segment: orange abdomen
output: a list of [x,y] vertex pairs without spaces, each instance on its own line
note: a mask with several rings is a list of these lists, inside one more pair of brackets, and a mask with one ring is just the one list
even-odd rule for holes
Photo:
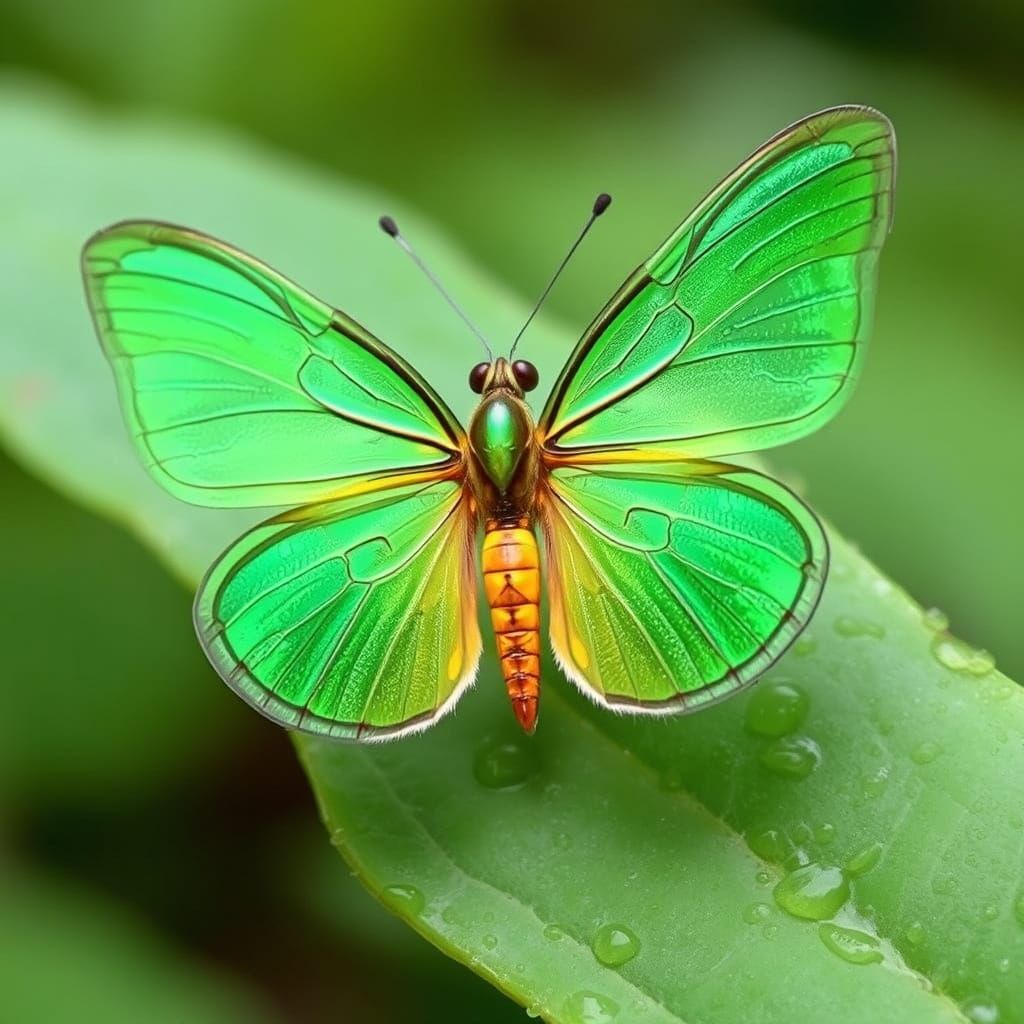
[[507,689],[516,716],[526,733],[532,733],[536,725],[540,683],[540,653],[539,614],[540,574],[538,547],[527,518],[521,518],[512,525],[491,520],[486,523],[482,555],[484,585]]

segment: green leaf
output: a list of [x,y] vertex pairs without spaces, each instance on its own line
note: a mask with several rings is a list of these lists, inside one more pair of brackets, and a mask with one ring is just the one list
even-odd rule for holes
[[[599,712],[575,696],[548,663],[540,731],[532,742],[517,735],[492,662],[457,714],[426,735],[368,750],[301,738],[298,744],[335,844],[370,890],[426,937],[550,1021],[817,1021],[828,1019],[916,1022],[1021,1020],[1024,1007],[1024,899],[1019,852],[1024,835],[1017,785],[1024,769],[1024,696],[984,658],[959,644],[834,534],[835,568],[810,632],[755,691],[693,717],[639,722]],[[77,278],[76,249],[93,229],[125,215],[182,220],[250,249],[361,320],[427,371],[463,414],[470,398],[462,374],[476,357],[470,340],[375,228],[381,198],[332,184],[304,169],[244,146],[180,130],[105,122],[53,96],[10,88],[0,96],[0,129],[11,150],[0,168],[4,307],[0,364],[0,419],[9,443],[38,473],[141,533],[184,577],[193,580],[247,517],[187,508],[165,498],[137,467],[117,416],[113,388],[86,317]],[[412,216],[401,216],[406,230],[493,337],[509,337],[521,310]],[[548,325],[533,340],[548,381],[571,338]]]

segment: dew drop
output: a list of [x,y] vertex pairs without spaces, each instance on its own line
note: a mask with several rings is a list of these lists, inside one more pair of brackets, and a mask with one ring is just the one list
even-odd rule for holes
[[928,764],[935,760],[942,752],[942,748],[938,743],[931,741],[923,741],[913,748],[910,755],[912,761],[919,765],[923,765]]
[[747,705],[745,715],[745,727],[751,734],[769,737],[781,737],[795,731],[805,718],[809,703],[807,695],[799,686],[781,682],[762,683],[753,693]]
[[836,829],[833,824],[826,822],[816,827],[813,832],[813,837],[816,842],[821,845],[827,845],[833,842],[836,836]]
[[890,773],[890,769],[886,766],[882,766],[872,773],[862,777],[861,782],[862,791],[866,797],[874,799],[880,796],[884,791],[888,783]]
[[637,955],[640,949],[640,944],[636,935],[626,926],[618,924],[607,924],[598,929],[592,944],[593,953],[599,961],[606,966],[617,967],[627,962]]
[[[770,826],[747,834],[747,843],[751,850],[758,856],[765,860],[777,863],[782,863],[794,852],[794,846],[782,830]],[[771,879],[767,872],[761,871],[757,877],[765,876],[763,885]]]
[[989,1001],[984,999],[972,999],[963,1005],[964,1014],[972,1024],[998,1024],[999,1014],[997,1007]]
[[815,651],[817,647],[817,642],[813,636],[805,632],[794,642],[791,649],[794,655],[801,657],[809,655]]
[[810,775],[821,761],[822,756],[820,748],[814,740],[805,736],[783,736],[773,741],[761,751],[759,760],[763,766],[776,775],[787,778],[801,779]]
[[494,950],[498,944],[498,940],[496,936],[492,934],[487,934],[483,936],[482,943],[485,949]]
[[834,629],[840,635],[846,637],[857,637],[868,636],[878,639],[885,638],[885,629],[881,624],[868,620],[845,616],[841,616],[834,621]]
[[412,915],[419,915],[425,906],[425,898],[420,890],[410,885],[395,884],[387,887],[384,892],[388,902],[401,913]]
[[849,897],[849,884],[843,872],[838,867],[824,867],[813,862],[792,871],[777,883],[773,891],[774,900],[785,911],[793,916],[813,920],[822,920],[833,916]]
[[549,941],[560,941],[565,935],[565,931],[558,925],[553,923],[545,926],[542,933],[545,939]]
[[584,990],[577,992],[570,996],[565,1005],[565,1015],[570,1024],[608,1024],[616,1018],[619,1012],[619,1006],[611,999],[599,993]]
[[909,925],[905,933],[907,941],[912,945],[917,946],[923,941],[926,933],[923,925],[918,920]]
[[760,885],[765,886],[771,883],[771,875],[767,870],[761,869],[755,873],[755,881]]
[[764,922],[771,915],[771,908],[767,903],[761,902],[755,902],[744,908],[742,915],[745,922],[752,925]]
[[998,907],[992,904],[984,906],[982,914],[984,920],[989,921],[993,921],[997,919],[999,915]]
[[818,932],[822,942],[829,950],[845,961],[854,964],[863,965],[881,962],[884,958],[877,939],[869,934],[855,929],[843,927],[831,922],[826,922],[819,925]]
[[778,932],[778,925],[774,923],[769,923],[764,926],[761,933],[764,938],[770,940],[776,936]]
[[961,674],[982,677],[990,673],[995,668],[995,659],[988,651],[974,648],[949,634],[943,633],[934,639],[931,648],[933,655],[943,666]]
[[857,877],[865,874],[872,870],[878,863],[884,848],[880,842],[874,842],[861,848],[852,855],[845,865],[845,869],[848,874]]
[[947,615],[938,608],[932,607],[922,612],[922,620],[925,626],[929,629],[936,632],[943,632],[947,630],[949,626],[949,620]]
[[504,789],[519,786],[539,770],[539,765],[534,746],[525,739],[488,742],[479,749],[474,759],[473,770],[477,782],[488,789]]

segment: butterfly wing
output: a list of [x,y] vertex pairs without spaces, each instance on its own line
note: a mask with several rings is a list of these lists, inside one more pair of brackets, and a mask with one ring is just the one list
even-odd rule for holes
[[759,473],[722,464],[704,462],[646,467],[623,464],[558,467],[546,475],[541,510],[548,560],[552,649],[566,673],[587,695],[620,710],[653,712],[690,710],[715,701],[754,680],[776,660],[807,622],[819,599],[827,561],[827,542],[814,515],[789,490]]
[[626,457],[716,457],[773,446],[812,432],[837,411],[856,375],[870,323],[878,254],[891,220],[895,146],[891,125],[882,114],[862,107],[842,107],[813,115],[777,135],[726,178],[648,261],[631,276],[585,334],[554,387],[539,424],[549,453],[571,460],[598,451]]
[[282,514],[248,532],[219,558],[200,586],[193,609],[197,631],[210,660],[230,686],[259,711],[286,727],[348,739],[379,740],[426,727],[449,708],[475,675],[481,649],[472,548],[475,526],[461,482],[437,480],[352,496]]
[[151,474],[173,495],[195,504],[217,506],[293,505],[325,500],[353,490],[385,485],[394,474],[448,472],[461,461],[462,429],[438,396],[413,369],[350,318],[324,304],[265,265],[219,241],[187,229],[148,221],[119,224],[92,237],[83,251],[83,272],[94,319],[113,369],[132,438]]
[[718,186],[643,267],[630,277],[583,337],[552,391],[540,421],[545,469],[540,506],[549,564],[552,645],[569,676],[590,696],[625,710],[653,712],[697,708],[753,681],[786,649],[815,608],[827,568],[827,541],[814,515],[786,488],[752,471],[705,460],[779,444],[814,431],[840,407],[857,372],[870,320],[878,254],[891,220],[895,146],[891,126],[883,115],[862,107],[843,107],[812,115],[771,139]]
[[216,561],[197,592],[194,617],[200,640],[219,674],[249,703],[283,726],[345,738],[376,740],[425,727],[448,709],[474,676],[481,649],[472,561],[473,519],[464,491],[464,432],[440,398],[407,364],[347,316],[329,307],[258,261],[210,237],[169,225],[139,222],[120,224],[93,237],[83,252],[83,271],[93,315],[112,366],[134,441],[153,476],[172,494],[194,503],[215,506],[298,505],[248,532]]

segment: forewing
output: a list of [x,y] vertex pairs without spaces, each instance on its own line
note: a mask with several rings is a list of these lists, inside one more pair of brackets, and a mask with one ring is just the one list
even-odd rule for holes
[[892,126],[882,114],[863,107],[843,107],[815,114],[774,137],[720,184],[645,265],[631,276],[584,336],[553,390],[539,424],[548,451],[569,459],[582,453],[645,450],[661,457],[714,457],[773,446],[810,433],[836,412],[856,375],[871,317],[878,253],[890,224],[895,156]]
[[813,514],[788,489],[753,471],[723,464],[701,463],[646,470],[618,465],[557,468],[548,475],[541,506],[548,565],[552,646],[565,672],[590,697],[624,711],[655,712],[691,710],[721,698],[757,679],[781,654],[806,623],[818,601],[827,566],[827,539]]
[[418,471],[426,475],[442,472],[460,460],[462,431],[439,397],[408,365],[348,317],[324,304],[263,264],[213,238],[170,225],[138,222],[119,224],[91,238],[83,253],[83,272],[94,319],[116,377],[121,401],[134,441],[151,473],[169,492],[192,503],[215,506],[293,505],[319,501],[385,481],[390,474]]
[[277,723],[295,729],[349,739],[378,740],[423,728],[445,712],[475,676],[481,645],[475,605],[476,589],[472,557],[473,521],[461,485],[449,480],[410,485],[285,513],[253,529],[227,550],[209,571],[196,596],[194,615],[199,638],[221,677],[248,702]]

